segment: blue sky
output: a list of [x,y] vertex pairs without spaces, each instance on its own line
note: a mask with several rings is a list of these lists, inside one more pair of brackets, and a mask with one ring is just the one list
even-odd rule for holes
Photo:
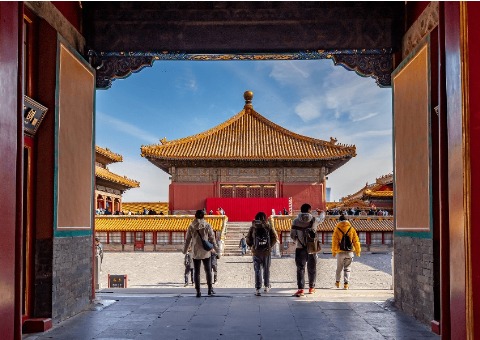
[[124,201],[168,201],[168,175],[140,156],[141,145],[157,144],[164,136],[170,141],[207,130],[223,122],[242,110],[244,103],[243,93],[247,90],[254,91],[253,106],[255,110],[273,122],[299,134],[324,140],[336,137],[339,143],[356,144],[357,156],[328,176],[327,187],[331,187],[331,200],[337,200],[359,190],[367,182],[372,183],[378,177],[392,172],[392,112],[391,89],[378,87],[373,78],[360,76],[339,66],[334,66],[331,60],[297,61],[158,61],[150,68],[146,68],[122,80],[115,80],[109,90],[96,90],[96,144],[123,155],[123,162],[109,165],[109,169],[116,173],[140,181],[140,188],[130,189],[124,195]]

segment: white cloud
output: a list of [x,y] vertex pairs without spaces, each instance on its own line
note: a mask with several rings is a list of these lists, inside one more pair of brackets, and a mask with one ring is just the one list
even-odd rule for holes
[[126,159],[122,162],[109,165],[109,170],[117,174],[140,182],[140,187],[127,190],[123,196],[123,202],[168,202],[168,190],[170,182],[169,175],[145,159],[138,156],[141,159]]
[[362,121],[376,116],[380,113],[376,112],[374,113],[370,113],[366,115],[361,117],[355,118],[352,119],[353,122],[357,122]]
[[295,108],[295,112],[305,123],[313,119],[321,117],[321,112],[322,102],[321,104],[322,98],[303,98],[299,104]]
[[97,113],[96,118],[97,118],[97,122],[105,126],[108,126],[121,132],[128,135],[144,141],[150,144],[158,143],[158,139],[157,137],[138,127],[138,125],[134,125],[124,121],[103,113]]
[[360,154],[357,147],[358,156],[354,158],[328,176],[327,187],[331,187],[331,201],[337,201],[343,197],[354,193],[361,189],[367,183],[374,183],[376,178],[393,172],[393,164],[391,144],[387,143],[378,143],[375,147],[371,147]]
[[364,131],[358,132],[358,133],[353,135],[352,137],[357,138],[365,138],[374,137],[387,136],[391,136],[392,134],[392,130],[390,129],[386,129],[384,130],[376,130]]

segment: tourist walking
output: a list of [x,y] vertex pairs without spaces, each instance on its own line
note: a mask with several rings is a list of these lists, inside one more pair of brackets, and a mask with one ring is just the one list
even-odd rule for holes
[[185,269],[184,277],[185,281],[185,287],[188,286],[189,278],[190,275],[192,286],[194,283],[194,267],[191,249],[188,249],[188,251],[185,255],[184,261]]
[[242,234],[242,238],[240,240],[239,244],[239,248],[241,248],[242,255],[243,257],[246,253],[247,249],[247,245],[246,241],[245,236],[246,235]]
[[203,210],[197,210],[195,214],[195,218],[189,226],[187,230],[186,237],[183,249],[183,254],[186,254],[189,247],[192,247],[192,254],[194,265],[194,281],[197,297],[201,297],[200,284],[200,267],[203,262],[204,270],[206,275],[208,290],[208,295],[213,295],[215,293],[212,287],[211,256],[211,249],[207,250],[204,246],[204,240],[211,244],[210,245],[220,257],[220,251],[217,244],[212,227],[205,221]]
[[247,245],[251,248],[253,259],[255,278],[255,295],[259,296],[261,295],[262,281],[262,268],[263,270],[263,274],[264,292],[268,292],[271,288],[270,279],[271,250],[278,240],[276,232],[267,221],[267,215],[263,212],[256,213],[256,215],[247,235],[246,240]]
[[356,231],[342,213],[333,233],[331,249],[333,257],[337,257],[336,281],[335,286],[340,289],[340,282],[342,269],[344,274],[344,289],[349,289],[349,285],[351,270],[351,265],[353,260],[354,252],[358,258],[361,252],[361,245]]
[[301,212],[292,223],[292,227],[290,235],[293,240],[296,244],[295,257],[295,262],[297,269],[297,287],[298,289],[294,295],[298,297],[304,296],[305,280],[305,267],[307,266],[309,289],[309,294],[315,294],[315,289],[317,270],[317,254],[307,254],[306,235],[308,229],[316,233],[317,227],[325,219],[325,214],[322,210],[318,217],[314,217],[311,213],[311,206],[306,203],[301,206]]
[[96,256],[100,263],[100,272],[101,270],[101,265],[103,261],[103,257],[104,253],[103,249],[103,245],[98,237],[95,237],[95,250]]
[[211,267],[213,275],[213,283],[214,285],[217,281],[217,260],[219,257],[216,252],[212,251],[211,254]]

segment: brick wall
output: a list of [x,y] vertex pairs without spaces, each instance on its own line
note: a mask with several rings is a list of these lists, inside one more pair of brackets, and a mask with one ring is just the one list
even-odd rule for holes
[[431,239],[427,239],[395,236],[394,245],[394,293],[395,303],[399,308],[423,322],[429,324],[433,317],[434,313],[433,272],[433,243]]
[[92,283],[93,263],[92,259],[93,253],[93,245],[91,235],[84,237],[69,237],[55,238],[53,242],[53,260],[52,295],[52,318],[55,324],[78,313],[85,309],[89,305],[92,292]]

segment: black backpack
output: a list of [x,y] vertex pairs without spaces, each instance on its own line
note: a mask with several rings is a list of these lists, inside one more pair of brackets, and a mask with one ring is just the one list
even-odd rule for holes
[[339,227],[338,229],[343,235],[341,240],[340,241],[340,250],[345,251],[352,251],[353,248],[352,241],[348,235],[352,227],[350,227],[345,234]]
[[270,238],[269,231],[264,224],[258,225],[258,223],[255,227],[254,232],[254,239],[253,246],[256,251],[266,251],[270,249]]

